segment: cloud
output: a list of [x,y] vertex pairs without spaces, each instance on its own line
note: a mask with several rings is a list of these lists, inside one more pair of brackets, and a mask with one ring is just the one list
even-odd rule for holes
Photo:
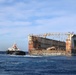
[[[35,30],[31,29],[32,33],[33,31],[34,33],[35,34],[43,33],[52,32],[65,32],[72,31],[76,32],[75,30],[76,20],[75,22],[76,16],[76,15],[69,15],[71,16],[66,16],[58,17],[51,19],[53,18],[49,19],[40,19],[35,21],[37,25],[37,26],[32,27],[35,28],[33,29]],[[34,32],[34,31],[38,31],[36,32]]]
[[[1,18],[0,19],[1,21],[6,20],[10,20],[14,21],[18,20],[18,21],[22,20],[26,20],[33,19],[30,17],[44,17],[45,18],[51,16],[49,17],[53,16],[52,17],[65,15],[72,14],[75,12],[75,8],[76,6],[74,5],[75,3],[74,2],[76,1],[65,1],[67,0],[61,1],[49,1],[51,0],[45,1],[47,0],[41,1],[38,0],[34,1],[36,0],[30,1],[23,1],[25,0],[20,1],[20,0],[19,1],[15,0],[17,1],[12,0],[10,1],[12,2],[11,6],[10,4],[5,5],[0,7],[0,14]],[[9,0],[7,2],[5,1],[7,3],[11,0]]]
[[7,0],[0,0],[0,3],[3,3]]
[[20,2],[21,3],[18,2],[12,5],[8,5],[10,4],[2,6],[0,8],[0,14],[1,18],[0,16],[0,21],[6,20],[9,21],[10,20],[15,21],[20,20],[18,21],[23,20],[25,20],[32,16],[32,15],[34,11],[33,9],[29,9],[29,7],[27,10],[27,6],[26,3]]
[[[50,32],[63,32],[72,31],[76,32],[75,30],[76,20],[75,22],[76,18],[76,1],[74,0],[47,0],[49,1],[45,0],[0,0],[0,32],[1,38],[0,42],[2,40],[4,40],[2,44],[6,44],[9,40],[9,44],[13,43],[14,39],[15,40],[20,44],[18,45],[22,48],[25,48],[23,44],[24,44],[27,46],[27,41],[28,41],[27,38],[29,34],[40,34]],[[24,43],[24,39],[26,42],[26,43]]]
[[3,20],[1,23],[0,21],[0,26],[5,27],[3,26],[7,27],[11,27],[16,26],[14,27],[18,26],[16,27],[21,26],[19,27],[27,26],[31,24],[31,22],[21,21],[6,21],[4,22]]

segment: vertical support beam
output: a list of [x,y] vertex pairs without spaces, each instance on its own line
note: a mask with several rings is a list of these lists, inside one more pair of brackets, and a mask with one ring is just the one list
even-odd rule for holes
[[73,34],[71,33],[70,33],[69,32],[68,37],[66,40],[66,53],[68,54],[72,54],[72,38]]
[[28,49],[30,54],[31,52],[31,51],[34,47],[33,41],[33,37],[32,36],[28,36],[28,42],[29,40],[28,45]]
[[68,39],[66,39],[66,53],[71,53],[71,41],[68,37]]

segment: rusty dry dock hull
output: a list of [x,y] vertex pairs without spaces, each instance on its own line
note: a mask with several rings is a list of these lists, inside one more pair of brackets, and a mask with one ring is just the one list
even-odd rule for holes
[[[40,37],[33,36],[29,36],[29,40],[28,47],[30,55],[65,55],[65,49],[66,43],[62,41],[59,41],[51,39]],[[50,48],[50,49],[49,50],[49,48]]]
[[43,37],[33,35],[29,35],[28,40],[28,44],[29,54],[32,55],[76,55],[76,35],[70,34],[69,33],[68,38],[67,37],[65,41],[63,41],[57,40],[45,38]]
[[11,51],[7,50],[6,53],[12,55],[25,55],[27,54],[23,51]]

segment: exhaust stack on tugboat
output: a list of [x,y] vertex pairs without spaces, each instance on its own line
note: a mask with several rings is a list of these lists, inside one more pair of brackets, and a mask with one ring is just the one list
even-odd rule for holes
[[7,54],[18,55],[25,55],[26,53],[25,52],[20,50],[15,43],[14,45],[13,43],[13,46],[9,48],[8,49],[6,52]]

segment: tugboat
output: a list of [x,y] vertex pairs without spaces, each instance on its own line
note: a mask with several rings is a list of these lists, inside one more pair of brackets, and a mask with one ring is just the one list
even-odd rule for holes
[[20,50],[17,46],[16,44],[12,44],[14,45],[10,48],[7,48],[9,49],[5,52],[8,54],[15,55],[25,55],[26,53],[25,52]]

